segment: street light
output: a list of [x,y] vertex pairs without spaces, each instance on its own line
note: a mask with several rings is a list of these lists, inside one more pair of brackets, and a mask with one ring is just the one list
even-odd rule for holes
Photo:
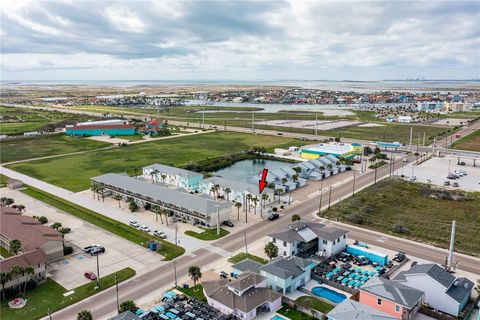
[[244,231],[244,236],[245,248],[245,252],[248,257],[248,248],[247,244],[246,231]]
[[321,213],[322,199],[323,201],[322,197],[323,199],[323,178],[321,181],[320,195],[319,208],[319,213]]
[[352,197],[356,196],[355,195],[355,183],[356,173],[357,172],[353,171],[353,180],[352,193]]
[[449,159],[448,171],[448,175],[450,173],[451,159]]

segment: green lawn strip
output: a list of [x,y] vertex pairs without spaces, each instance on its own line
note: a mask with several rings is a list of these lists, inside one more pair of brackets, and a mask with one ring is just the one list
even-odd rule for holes
[[283,316],[284,316],[292,320],[315,320],[316,318],[288,306],[289,305],[283,304],[282,308],[278,311],[277,312]]
[[257,256],[255,255],[249,254],[242,252],[241,252],[232,257],[228,259],[228,261],[235,264],[240,262],[248,258],[249,259],[253,260],[259,263],[264,264],[268,263],[268,260]]
[[196,286],[191,287],[187,289],[182,287],[178,287],[177,289],[186,295],[196,299],[203,302],[206,302],[207,300],[203,292],[203,287],[201,284],[197,284]]
[[85,138],[80,138],[70,137],[66,135],[61,134],[57,135],[45,136],[22,138],[0,142],[1,151],[0,158],[1,163],[23,160],[42,157],[69,153],[96,149],[111,146],[113,144],[93,140]]
[[463,137],[457,141],[452,145],[452,148],[457,149],[480,152],[480,130],[476,130],[476,131],[469,134]]
[[12,254],[5,248],[4,247],[0,247],[0,256],[4,258],[7,258],[12,256]]
[[112,137],[113,138],[123,139],[127,140],[131,142],[134,141],[138,141],[143,140],[144,135],[142,134],[137,134],[133,135],[120,135]]
[[[100,278],[100,290],[95,291],[96,281],[93,281],[74,289],[75,293],[66,297],[62,295],[68,291],[52,279],[48,278],[47,281],[31,291],[22,294],[21,297],[27,300],[26,306],[21,309],[16,310],[9,308],[7,301],[2,301],[1,305],[1,316],[2,320],[7,320],[24,319],[28,320],[38,319],[48,314],[48,310],[54,312],[69,306],[110,287],[115,284],[115,275],[111,274]],[[121,282],[135,275],[135,270],[128,267],[117,272],[118,282]],[[74,314],[71,319],[75,318]]]
[[480,256],[480,237],[471,237],[480,233],[480,205],[480,192],[469,192],[458,190],[446,190],[440,187],[432,187],[427,184],[406,182],[399,178],[388,178],[380,181],[356,193],[355,197],[350,197],[334,205],[330,209],[323,212],[321,216],[347,223],[393,235],[427,243],[444,248],[448,248],[450,237],[452,220],[456,220],[457,226],[455,245],[455,251]]
[[329,304],[319,300],[313,297],[307,296],[302,296],[298,298],[297,297],[296,301],[301,303],[304,305],[319,311],[325,314],[332,310],[335,306]]
[[185,234],[201,240],[216,240],[221,238],[229,234],[229,231],[226,230],[222,228],[220,228],[220,233],[221,234],[217,235],[217,229],[215,228],[211,228],[209,229],[205,229],[203,232],[199,233],[190,230],[186,231],[185,230]]
[[124,147],[54,158],[37,160],[7,165],[7,167],[33,177],[75,192],[85,190],[90,187],[90,178],[110,172],[134,174],[139,175],[142,167],[156,163],[180,167],[209,158],[214,158],[250,149],[255,146],[266,148],[268,152],[272,152],[274,148],[287,148],[292,145],[301,146],[308,142],[295,139],[272,136],[261,136],[243,133],[225,132],[213,132],[199,135],[180,136],[170,139],[163,139],[150,142],[131,145]]
[[0,122],[0,134],[4,135],[21,135],[25,132],[29,132],[36,131],[40,129],[49,123],[48,121],[34,121],[32,122]]
[[171,260],[183,254],[185,251],[184,247],[177,246],[167,241],[153,237],[154,236],[136,229],[125,224],[92,211],[40,190],[30,186],[27,188],[23,189],[22,192],[41,201],[83,220],[93,224],[103,229],[144,247],[146,247],[148,241],[154,240],[161,243],[160,249],[156,251],[165,257],[164,260]]
[[0,174],[0,187],[6,187],[9,178],[6,176],[2,174]]

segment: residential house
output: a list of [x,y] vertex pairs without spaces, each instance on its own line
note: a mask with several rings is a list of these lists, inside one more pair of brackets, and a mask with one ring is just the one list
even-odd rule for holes
[[402,284],[398,282],[379,277],[373,277],[360,287],[359,303],[372,307],[402,320],[407,319],[412,319],[419,309],[424,300],[425,296],[424,292],[409,286]]
[[464,308],[467,303],[471,293],[474,283],[466,278],[462,277],[457,278],[440,266],[436,264],[418,264],[411,267],[410,270],[399,273],[393,280],[399,283],[421,290],[425,292],[425,301],[430,307],[457,317]]
[[355,300],[345,299],[333,309],[326,314],[327,320],[394,320],[398,318],[395,317],[370,306],[362,304]]
[[132,312],[128,310],[113,317],[108,320],[141,320],[141,318],[139,316]]
[[143,178],[150,180],[153,182],[162,182],[162,183],[185,189],[189,191],[193,191],[197,190],[199,186],[199,182],[203,179],[203,175],[199,173],[179,168],[177,168],[160,164],[153,164],[143,168]]
[[153,136],[165,131],[165,130],[167,126],[167,122],[165,119],[161,118],[155,118],[150,121],[146,124],[144,129],[142,130],[145,134]]
[[325,225],[318,223],[298,221],[288,225],[276,232],[269,235],[271,241],[276,244],[279,249],[279,255],[285,257],[298,256],[304,258],[317,254],[328,257],[340,253],[346,249],[347,235],[348,231],[343,229]]
[[250,272],[245,272],[239,276],[237,280],[230,281],[226,279],[202,282],[204,293],[207,299],[208,304],[214,308],[227,315],[233,315],[241,319],[249,320],[254,318],[262,312],[275,312],[281,308],[281,299],[282,295],[271,290],[266,287],[267,279],[260,275]]
[[266,277],[267,281],[267,287],[284,295],[291,293],[307,283],[311,278],[311,271],[315,266],[316,264],[308,260],[297,257],[292,257],[286,258],[280,257],[260,267],[259,269],[262,276]]
[[257,274],[260,274],[260,267],[264,265],[260,263],[251,259],[247,258],[231,266],[235,274],[240,274],[248,271],[253,272]]
[[5,289],[6,289],[25,283],[25,281],[33,280],[37,282],[42,282],[46,280],[46,256],[44,252],[40,249],[35,249],[33,250],[24,252],[18,255],[10,257],[0,261],[0,273],[6,273],[11,272],[12,268],[13,267],[18,265],[24,268],[30,266],[34,269],[33,274],[24,273],[22,274],[11,274],[12,278],[4,285]]

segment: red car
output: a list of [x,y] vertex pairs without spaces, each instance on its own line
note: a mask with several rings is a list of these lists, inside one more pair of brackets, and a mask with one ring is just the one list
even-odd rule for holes
[[97,278],[98,277],[94,274],[96,273],[90,272],[86,272],[85,271],[84,276],[87,278],[91,280],[96,280]]

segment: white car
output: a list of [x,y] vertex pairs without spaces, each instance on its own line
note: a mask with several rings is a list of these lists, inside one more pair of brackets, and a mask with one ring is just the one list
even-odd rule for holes
[[140,226],[140,225],[137,221],[133,220],[130,220],[129,223],[129,225],[135,228],[139,228]]
[[167,235],[162,231],[156,230],[154,231],[153,232],[154,236],[158,237],[162,239],[166,239],[167,237]]
[[150,228],[147,226],[146,225],[142,225],[140,228],[141,231],[150,232]]

